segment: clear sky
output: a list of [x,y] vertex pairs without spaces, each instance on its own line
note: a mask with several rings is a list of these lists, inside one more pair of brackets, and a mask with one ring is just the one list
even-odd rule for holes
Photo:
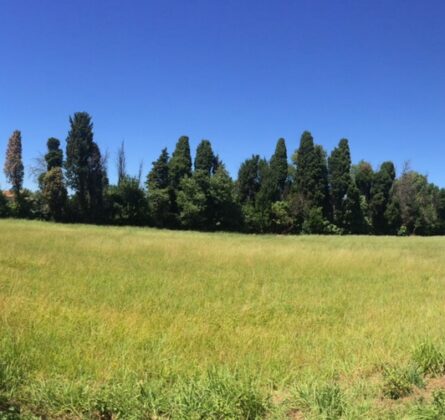
[[[242,160],[255,153],[269,158],[279,137],[286,138],[289,154],[297,147],[301,133],[307,128],[329,153],[342,136],[349,138],[354,163],[365,157],[375,166],[388,159],[393,160],[400,171],[405,160],[440,186],[445,186],[445,3],[441,0],[337,0],[248,0],[0,0],[0,159],[2,170],[7,141],[14,128],[22,130],[25,168],[45,149],[46,139],[51,136],[61,138],[64,149],[69,124],[67,117],[77,111],[87,111],[93,116],[95,137],[102,150],[110,153],[110,179],[115,180],[115,152],[121,141],[125,140],[130,173],[136,174],[140,159],[144,160],[144,176],[165,145],[171,152],[178,137],[184,133],[190,137],[193,152],[201,138],[209,139],[234,177]],[[0,185],[7,187],[1,170]],[[26,186],[34,185],[27,175]]]

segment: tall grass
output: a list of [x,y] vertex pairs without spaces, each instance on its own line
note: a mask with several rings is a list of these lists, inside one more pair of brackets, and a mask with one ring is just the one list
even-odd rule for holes
[[[445,331],[445,238],[345,237],[212,234],[131,228],[114,228],[2,220],[0,229],[0,411],[20,405],[22,411],[40,415],[86,417],[99,413],[124,417],[163,416],[175,418],[248,418],[289,415],[289,410],[343,416],[362,411],[379,417],[387,410],[403,409],[378,405],[383,381],[382,367],[409,363],[413,351],[423,342],[442,343]],[[316,382],[324,392],[304,404],[287,396]],[[423,349],[415,356],[424,362],[424,375],[442,368],[435,355]],[[316,411],[316,404],[327,407]]]

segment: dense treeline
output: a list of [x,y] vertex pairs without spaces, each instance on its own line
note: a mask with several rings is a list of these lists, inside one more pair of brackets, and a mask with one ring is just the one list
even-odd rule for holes
[[285,140],[280,137],[273,154],[269,160],[254,154],[240,165],[236,182],[232,180],[219,156],[214,153],[209,140],[200,141],[193,161],[187,136],[180,137],[172,154],[163,148],[143,183],[141,169],[136,177],[127,174],[124,144],[118,150],[116,162],[118,176],[117,185],[110,185],[107,173],[107,161],[94,140],[92,119],[87,113],[78,112],[71,119],[64,156],[59,139],[49,138],[43,164],[38,171],[38,189],[35,193],[23,188],[24,168],[22,161],[22,147],[21,132],[14,131],[8,143],[4,168],[5,175],[11,186],[11,190],[0,194],[0,217],[20,217],[50,219],[58,221],[126,225],[145,225],[163,228],[283,233],[432,235],[445,233],[445,191],[428,182],[427,177],[405,167],[397,179],[393,162],[385,162],[375,171],[367,161],[352,165],[348,139],[341,139],[329,156],[307,131],[302,134],[298,148],[289,160]]

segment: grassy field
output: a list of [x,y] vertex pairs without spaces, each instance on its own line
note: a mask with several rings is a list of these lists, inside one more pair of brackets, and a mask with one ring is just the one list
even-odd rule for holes
[[0,414],[6,418],[47,416],[51,418],[259,418],[442,418],[445,414],[445,314],[445,238],[352,237],[245,235],[162,231],[149,229],[62,225],[40,222],[0,220]]

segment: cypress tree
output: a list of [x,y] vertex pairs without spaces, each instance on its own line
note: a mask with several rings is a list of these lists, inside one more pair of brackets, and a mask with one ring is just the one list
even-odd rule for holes
[[371,194],[370,207],[371,216],[374,233],[379,234],[383,234],[388,233],[388,229],[389,229],[385,214],[390,198],[390,193],[395,177],[395,168],[393,163],[388,161],[382,164],[379,171],[375,173],[372,184],[370,194]]
[[4,167],[4,172],[7,179],[12,185],[12,190],[15,196],[16,200],[19,198],[19,195],[22,188],[24,175],[24,166],[22,160],[22,152],[21,131],[15,130],[9,140],[6,153],[6,157]]
[[118,150],[117,155],[116,162],[116,166],[118,178],[118,185],[122,183],[127,176],[126,165],[126,156],[125,152],[124,141],[122,141],[121,145]]
[[90,115],[85,112],[79,112],[70,117],[70,128],[67,139],[66,152],[66,161],[65,163],[68,185],[75,190],[81,218],[85,220],[98,220],[101,211],[104,180],[104,167],[100,151],[98,146],[93,140],[93,126]]
[[60,141],[56,138],[50,137],[47,142],[47,152],[45,155],[45,159],[47,166],[47,172],[56,167],[62,167],[63,161],[63,152],[60,146]]
[[183,178],[187,176],[191,176],[192,172],[192,161],[190,151],[189,138],[186,136],[181,136],[178,141],[175,149],[170,160],[169,165],[170,181],[172,186],[175,190],[179,188],[180,182]]
[[62,169],[60,166],[54,166],[44,174],[42,182],[43,187],[42,190],[42,194],[46,203],[50,216],[57,221],[63,220],[67,198],[67,191],[65,185]]
[[324,218],[330,218],[328,176],[326,155],[322,147],[314,144],[313,138],[310,132],[306,131],[301,136],[299,150],[294,154],[293,161],[296,166],[295,175],[295,188],[296,192],[303,204],[305,214],[309,214],[310,208],[320,208]]
[[351,188],[351,159],[348,139],[341,139],[337,147],[332,152],[328,160],[328,165],[330,186],[333,208],[333,216],[334,222],[341,227],[344,217],[343,210],[343,203],[346,198],[348,188]]
[[341,223],[344,229],[345,233],[355,234],[359,234],[366,233],[366,225],[364,215],[361,206],[360,197],[360,193],[354,182],[350,181],[347,189],[345,195],[342,205],[342,212],[341,212],[343,219]]
[[47,140],[47,152],[45,155],[45,159],[47,166],[47,172],[43,174],[41,179],[42,193],[44,199],[50,216],[57,221],[62,220],[65,212],[65,207],[67,199],[67,192],[62,169],[63,161],[63,152],[60,147],[60,141],[57,139],[52,137]]
[[157,160],[153,162],[151,171],[148,173],[146,182],[150,219],[152,224],[158,227],[166,227],[173,224],[172,207],[172,192],[170,187],[169,168],[169,155],[166,147],[164,148]]
[[253,203],[258,192],[261,186],[260,159],[259,155],[252,155],[252,157],[246,160],[242,163],[238,172],[237,187],[236,187],[239,200],[241,203],[245,203],[249,202]]
[[274,154],[272,156],[270,162],[270,167],[271,173],[275,183],[275,189],[276,191],[274,195],[275,200],[282,200],[284,195],[285,188],[288,176],[288,170],[287,151],[285,141],[282,137],[277,142]]
[[197,148],[195,160],[194,165],[195,171],[202,170],[205,174],[210,175],[213,169],[213,166],[215,162],[215,156],[212,149],[210,141],[206,140],[202,140]]
[[294,183],[296,191],[304,198],[308,200],[312,196],[315,189],[316,181],[314,177],[314,172],[315,154],[313,137],[310,132],[306,131],[302,135],[300,141],[300,145],[293,158],[296,167],[295,176],[295,181]]

